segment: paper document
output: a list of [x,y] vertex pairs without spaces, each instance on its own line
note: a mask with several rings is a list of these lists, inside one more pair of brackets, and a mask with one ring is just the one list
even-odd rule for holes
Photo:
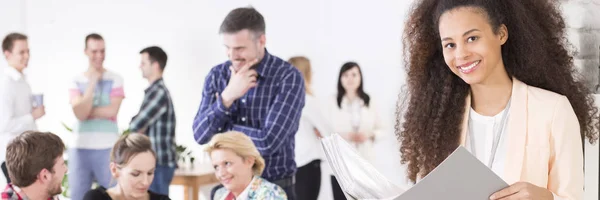
[[357,153],[356,149],[337,134],[334,134],[321,139],[323,147],[329,164],[340,186],[346,195],[347,199],[391,199],[395,197],[403,191],[399,186],[393,184],[377,171],[375,167]]
[[434,199],[450,199],[473,200],[479,200],[488,199],[494,193],[508,186],[504,181],[463,147],[458,147],[453,153],[436,168],[410,189],[394,200]]
[[332,135],[322,139],[324,150],[330,165],[342,189],[345,193],[348,199],[385,199],[404,200],[427,199],[447,199],[478,200],[489,199],[490,195],[508,186],[504,181],[463,147],[459,147],[435,169],[411,188],[406,191],[399,187],[393,184],[382,175],[369,163],[365,159],[361,158],[355,150],[337,134]]

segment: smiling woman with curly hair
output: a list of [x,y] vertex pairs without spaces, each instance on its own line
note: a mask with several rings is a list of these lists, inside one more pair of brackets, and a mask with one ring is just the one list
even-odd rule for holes
[[586,138],[591,142],[597,141],[598,111],[588,89],[579,81],[565,37],[565,23],[558,9],[559,1],[543,0],[424,0],[415,2],[406,25],[404,36],[404,49],[407,65],[408,103],[404,109],[399,110],[396,129],[398,138],[401,143],[402,162],[408,164],[408,178],[414,182],[428,174],[459,146],[465,147],[511,186],[492,195],[491,199],[583,199],[583,150],[582,143]]

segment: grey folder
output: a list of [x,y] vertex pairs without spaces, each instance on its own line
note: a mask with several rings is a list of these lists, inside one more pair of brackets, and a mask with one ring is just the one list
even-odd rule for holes
[[365,159],[360,157],[353,147],[346,142],[338,134],[333,134],[321,140],[328,161],[343,191],[348,199],[362,199],[429,200],[445,199],[454,200],[487,200],[491,194],[508,186],[504,181],[463,147],[459,147],[436,168],[416,184],[408,190],[404,191],[404,189],[393,184],[381,174],[369,163]]
[[437,199],[486,200],[494,193],[508,186],[504,181],[463,147],[458,147],[454,152],[435,169],[415,185],[394,200]]

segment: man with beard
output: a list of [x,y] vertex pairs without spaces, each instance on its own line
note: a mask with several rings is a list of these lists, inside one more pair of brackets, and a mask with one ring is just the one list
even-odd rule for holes
[[253,8],[238,8],[231,11],[225,18],[221,25],[219,32],[222,36],[229,60],[212,68],[205,80],[203,95],[199,110],[193,122],[193,132],[197,143],[204,144],[208,142],[214,134],[230,131],[243,132],[251,138],[265,161],[266,166],[262,175],[265,179],[282,187],[290,200],[294,200],[296,196],[294,190],[296,167],[294,151],[295,145],[295,135],[299,127],[300,116],[304,105],[305,93],[303,77],[297,69],[287,62],[269,53],[266,49],[265,22],[263,16]]
[[46,132],[27,131],[16,137],[8,144],[6,152],[6,164],[11,182],[1,194],[1,200],[51,200],[57,195],[62,193],[61,183],[67,171],[67,167],[63,158],[63,153],[65,150],[65,145],[59,137],[52,133]]

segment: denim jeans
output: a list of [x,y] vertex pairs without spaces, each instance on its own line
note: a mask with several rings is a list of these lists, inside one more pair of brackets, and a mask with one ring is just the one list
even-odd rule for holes
[[169,196],[169,187],[174,176],[175,167],[171,167],[163,165],[158,165],[157,163],[156,168],[154,174],[154,178],[152,183],[150,187],[150,191],[152,191],[156,193],[165,195]]

